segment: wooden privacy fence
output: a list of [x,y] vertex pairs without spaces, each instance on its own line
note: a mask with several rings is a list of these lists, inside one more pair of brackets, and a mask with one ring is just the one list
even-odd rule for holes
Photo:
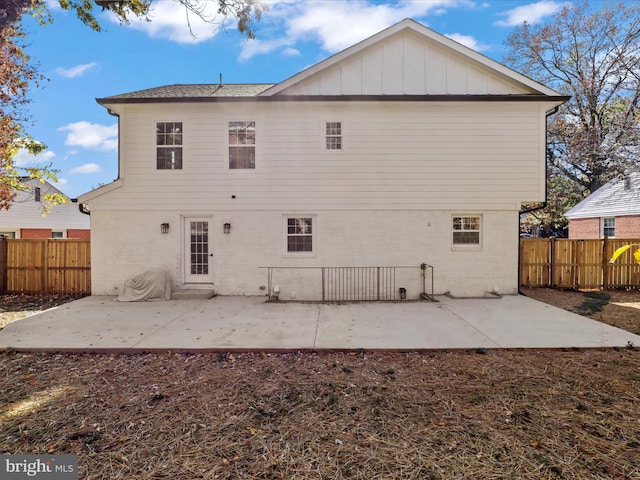
[[7,239],[0,236],[0,291],[7,292],[42,293],[91,293],[91,274],[90,239]]
[[640,266],[635,261],[632,255],[637,246],[626,252],[613,264],[608,262],[616,249],[631,243],[640,244],[640,239],[592,239],[586,240],[564,239],[520,239],[520,285],[531,287],[552,287],[572,289],[625,288],[640,288]]

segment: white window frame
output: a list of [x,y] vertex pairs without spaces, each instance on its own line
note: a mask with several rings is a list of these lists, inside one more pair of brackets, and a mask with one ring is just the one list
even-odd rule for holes
[[[51,238],[63,239],[66,238],[66,231],[64,230],[52,230],[51,234]],[[57,233],[61,235],[58,237],[57,237],[53,235]]]
[[[452,249],[459,249],[463,250],[470,249],[482,249],[483,225],[483,216],[480,214],[470,214],[453,214],[451,217],[451,241]],[[456,243],[454,239],[456,233],[460,233],[463,232],[478,233],[478,243]],[[462,229],[455,229],[456,219],[471,219],[478,218],[478,229],[465,228],[465,221],[462,222]]]
[[[301,257],[306,257],[315,256],[317,251],[317,241],[318,237],[317,232],[317,219],[316,215],[310,214],[302,214],[297,213],[293,214],[287,214],[283,215],[283,250],[285,256]],[[306,234],[289,234],[289,219],[311,219],[311,233],[307,235],[311,236],[312,247],[311,251],[289,251],[288,244],[289,237],[292,235],[300,236]]]
[[[225,135],[226,139],[225,146],[226,144],[226,170],[233,172],[250,172],[255,171],[258,167],[258,122],[254,120],[227,119]],[[253,144],[242,143],[232,144],[230,141],[230,130],[233,123],[238,123],[253,124],[254,133]],[[254,156],[254,161],[252,169],[248,167],[240,168],[237,167],[233,168],[231,166],[231,147],[240,148],[240,147],[249,148],[253,148]]]
[[[155,120],[154,125],[154,167],[155,171],[160,172],[179,172],[184,170],[185,166],[185,122],[181,120]],[[179,146],[181,153],[180,168],[158,168],[158,148],[175,148]],[[158,144],[158,128],[159,124],[180,124],[181,131],[180,136],[181,134],[180,144]]]
[[[615,238],[615,234],[616,222],[615,223],[616,218],[614,217],[602,217],[601,220],[601,237],[604,238],[605,236],[608,238]],[[605,235],[605,231],[608,229],[613,229],[613,235],[609,235]],[[606,225],[607,221],[613,221],[613,226],[608,226]]]
[[[327,120],[322,123],[322,150],[327,153],[338,153],[344,151],[345,147],[344,139],[345,137],[344,122],[340,120]],[[328,148],[327,141],[331,138],[340,138],[340,148]],[[331,124],[338,124],[340,130],[340,134],[332,134],[328,133],[328,129]]]

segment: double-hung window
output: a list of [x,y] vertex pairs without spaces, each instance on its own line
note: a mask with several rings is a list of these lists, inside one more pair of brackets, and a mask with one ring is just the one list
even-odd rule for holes
[[183,153],[183,127],[182,122],[156,122],[156,148],[157,170],[177,170],[182,169]]
[[287,243],[286,248],[288,253],[313,253],[313,217],[287,217],[286,230],[286,237]]
[[455,216],[452,218],[453,236],[453,246],[480,246],[481,220],[481,216]]
[[325,129],[325,146],[326,150],[342,150],[342,122],[326,122]]
[[606,217],[602,219],[602,237],[615,238],[615,217]]
[[255,169],[256,130],[255,121],[229,121],[229,169]]

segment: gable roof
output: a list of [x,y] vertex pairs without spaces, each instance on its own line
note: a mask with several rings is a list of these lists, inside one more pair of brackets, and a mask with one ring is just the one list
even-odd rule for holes
[[180,84],[158,87],[96,99],[102,105],[134,103],[159,103],[182,102],[316,100],[361,100],[396,101],[400,100],[453,101],[463,100],[484,101],[544,101],[550,103],[549,110],[565,101],[569,98],[474,51],[410,19],[406,19],[277,84]]
[[327,94],[406,94],[429,95],[456,94],[493,94],[536,95],[562,97],[559,93],[461,44],[430,29],[411,19],[406,19],[318,63],[259,94],[263,96],[312,93]]
[[632,173],[624,179],[616,179],[609,182],[594,192],[564,214],[569,219],[632,215],[636,215],[640,214],[640,173]]

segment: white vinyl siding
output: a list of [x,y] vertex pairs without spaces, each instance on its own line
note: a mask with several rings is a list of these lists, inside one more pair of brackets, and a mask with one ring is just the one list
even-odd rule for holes
[[[121,134],[121,157],[126,159],[121,171],[123,185],[96,198],[93,202],[96,208],[200,211],[205,204],[208,209],[243,210],[289,210],[293,207],[303,211],[362,209],[367,210],[456,210],[519,209],[520,202],[543,200],[544,189],[545,106],[532,102],[346,102],[342,104],[334,102],[223,102],[212,104],[132,105],[116,106],[126,125]],[[150,158],[155,158],[155,147],[144,142],[149,120],[170,114],[180,116],[189,127],[189,168],[180,175],[154,175],[148,169]],[[229,168],[228,148],[229,118],[253,118],[259,128],[259,172],[254,175],[237,175],[238,171]],[[349,148],[338,155],[329,155],[317,146],[323,142],[324,130],[317,118],[333,119],[338,108],[342,126],[349,124]]]

